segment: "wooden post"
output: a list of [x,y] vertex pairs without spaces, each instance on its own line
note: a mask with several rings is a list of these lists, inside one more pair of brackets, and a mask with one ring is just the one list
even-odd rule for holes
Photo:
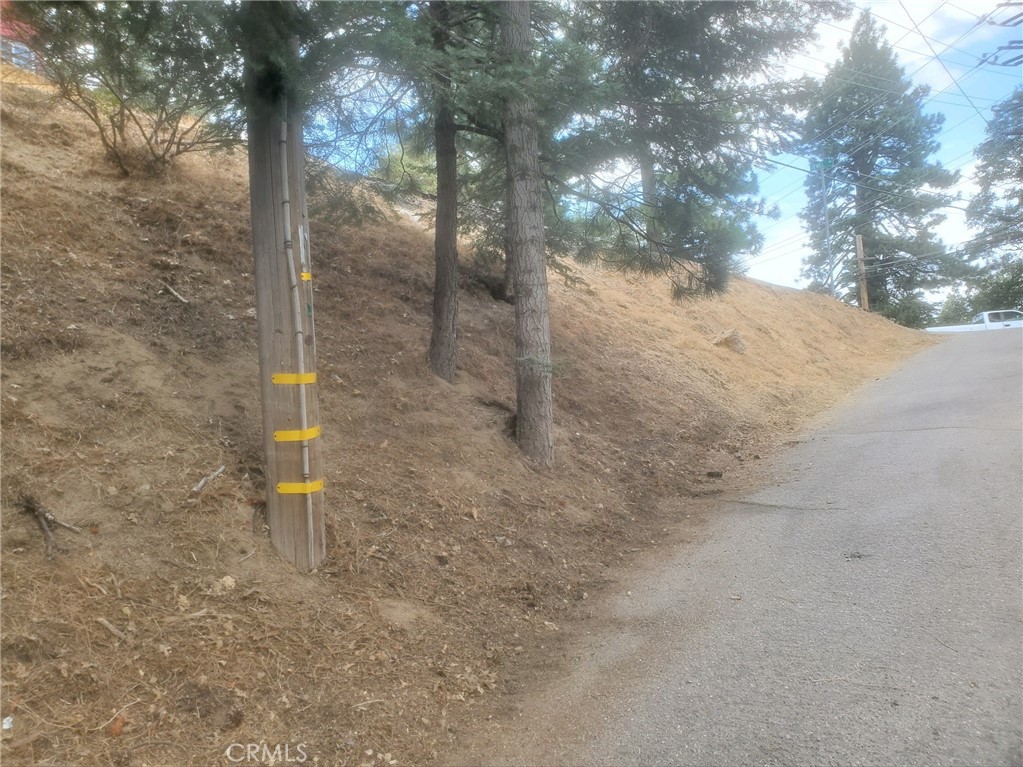
[[266,58],[250,69],[248,133],[250,187],[262,416],[264,438],[267,517],[272,543],[282,556],[302,570],[311,570],[325,558],[325,529],[319,443],[319,416],[315,383],[315,351],[304,182],[304,153],[300,105],[288,97],[283,73]]
[[867,279],[865,267],[865,259],[863,245],[862,235],[856,234],[855,241],[858,273],[860,304],[862,310],[869,311],[869,301],[867,285]]

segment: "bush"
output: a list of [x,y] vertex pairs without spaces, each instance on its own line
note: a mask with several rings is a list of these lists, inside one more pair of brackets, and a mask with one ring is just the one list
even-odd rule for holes
[[33,30],[27,42],[41,59],[45,74],[53,80],[61,96],[89,117],[97,128],[108,157],[127,175],[137,169],[162,170],[182,153],[235,144],[240,139],[244,116],[236,106],[240,92],[241,62],[233,50],[217,47],[214,41],[230,38],[221,32],[226,16],[222,4],[190,3],[22,3],[11,7],[19,20]]

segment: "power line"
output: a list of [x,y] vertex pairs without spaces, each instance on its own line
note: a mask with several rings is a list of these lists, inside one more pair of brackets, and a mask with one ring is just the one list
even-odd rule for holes
[[[866,105],[857,113],[848,116],[845,120],[841,121],[836,125],[820,133],[807,143],[813,143],[818,141],[839,128],[856,117],[882,101],[883,96],[879,96]],[[849,36],[850,41],[854,30],[846,30],[826,22],[822,22],[826,25],[838,29]],[[836,88],[824,99],[828,98],[838,92],[838,88]],[[896,44],[907,37],[909,33],[907,31],[896,43]],[[925,19],[936,13],[938,9],[936,7]],[[920,71],[922,67],[913,73],[914,75]]]
[[[888,195],[890,197],[908,199],[914,202],[920,202],[916,198],[903,194],[857,182],[851,182],[860,187]],[[812,172],[791,164],[776,160],[769,159],[762,157],[757,157],[762,161],[779,165],[794,170],[810,176]],[[937,207],[942,207],[966,211],[965,208],[945,203]],[[753,153],[742,149],[735,149],[738,153],[753,155]],[[868,178],[876,178],[881,181],[887,181],[881,177],[865,176]],[[833,176],[829,177],[825,176],[831,180],[843,181]],[[930,193],[936,196],[948,196],[935,193]],[[896,182],[892,182],[899,186],[907,187]]]
[[[857,184],[860,186],[876,191],[886,194],[890,197],[901,197],[905,199],[911,199],[915,202],[917,202],[916,198],[910,198],[906,195],[900,195],[896,193],[889,192],[881,189],[857,182],[852,182]],[[832,132],[838,129],[845,122],[852,119],[856,114],[851,115],[845,120],[834,126],[827,131],[822,132],[809,143],[813,143],[828,134],[826,133]],[[971,33],[977,27],[975,26],[961,35],[952,43],[946,46],[946,50],[954,45],[958,42],[963,39]],[[887,129],[891,129],[908,119],[913,115],[908,113],[906,116],[894,122],[890,125],[885,127]],[[869,143],[870,139],[868,139],[857,146],[847,151],[846,154],[851,154],[857,151],[865,146]],[[857,110],[861,113],[872,105],[878,103],[880,100],[880,96],[879,98],[872,100],[867,106],[860,110]],[[948,207],[948,208],[960,210],[965,212],[967,210],[958,206],[949,204],[945,204],[940,207]],[[940,95],[948,90],[947,87],[930,98],[924,101],[923,104],[929,103],[934,98],[938,95]],[[799,171],[805,173],[809,173],[798,167],[779,162],[779,164],[783,165]],[[918,73],[927,65],[928,61],[920,67],[913,72],[913,76]],[[898,182],[894,182],[888,181],[888,183],[893,183],[899,186],[903,186],[905,188],[910,188],[909,186],[903,185],[898,184]],[[938,10],[936,9],[933,11],[924,19],[928,18],[934,13]],[[934,58],[937,59],[940,54],[934,52]],[[975,105],[974,104],[974,109],[980,114]],[[937,196],[945,196],[947,199],[947,196],[938,194]],[[981,116],[983,120],[984,119],[982,114]],[[874,210],[878,209],[875,206]],[[947,131],[942,131],[943,133]],[[959,127],[958,125],[955,127]],[[905,208],[901,209],[904,210]]]
[[[943,169],[949,172],[957,172],[967,165],[969,161],[956,166],[950,165],[962,158],[972,154],[975,150],[971,149],[949,160],[949,166]],[[867,175],[862,178],[875,179],[906,190],[915,191],[918,187],[871,175]],[[780,197],[768,200],[772,205],[776,205],[799,191],[804,186],[804,182],[796,181],[793,190],[787,192]],[[762,233],[770,230],[789,220],[793,217],[789,216],[772,223],[763,229]],[[939,136],[949,131],[957,129],[970,120],[965,120],[942,132]],[[945,197],[950,200],[958,201],[958,198],[936,192],[928,192],[932,194]],[[845,182],[832,175],[829,181],[840,181],[844,183],[857,183],[855,182]],[[809,175],[813,174],[809,171],[801,171]],[[876,205],[867,212],[876,209]]]
[[1007,2],[1002,2],[997,5],[995,9],[985,14],[978,20],[977,24],[980,25],[985,23],[989,25],[1006,27],[1023,25],[1023,12],[1018,12],[1008,18],[1001,21],[994,21],[989,18],[1003,8],[1023,8],[1023,3],[1011,0]]
[[[809,143],[815,142],[829,133],[835,130],[843,124],[843,123],[853,119],[856,115],[850,115],[842,122],[819,134],[812,139],[811,139]],[[826,22],[821,22],[821,23],[836,29],[851,37],[852,33],[852,30],[847,30],[845,29]],[[860,112],[864,112],[868,109],[874,104],[879,103],[882,97],[879,96],[875,101],[863,107],[864,108]],[[825,99],[829,98],[838,92],[839,88],[835,87],[825,98]],[[900,42],[908,36],[909,32],[906,33],[896,41],[896,44]],[[923,20],[925,20],[935,13],[937,12],[938,8],[936,8]],[[775,173],[779,171],[776,170]]]
[[[869,102],[860,109],[846,117],[845,119],[825,130],[820,132],[806,143],[813,143],[833,133],[853,119],[864,113],[883,100],[885,94],[892,95],[895,93],[891,90],[877,89],[862,83],[854,83],[836,78],[840,82],[859,85],[868,89],[875,89],[880,91],[881,95]],[[897,45],[914,31],[901,25],[895,24],[901,28],[907,30],[905,34],[898,38],[892,46],[894,48],[899,48],[920,55],[919,52]],[[970,34],[976,28],[976,24],[974,27],[966,31],[950,44],[946,45],[944,52],[950,49],[960,50],[953,48],[954,45],[959,42]],[[936,100],[938,96],[948,91],[946,88],[925,100],[922,104],[934,103],[949,103]],[[820,22],[823,24],[851,36],[852,31],[827,22]],[[930,12],[919,22],[922,23],[936,13],[943,7],[949,3],[945,2]],[[912,72],[909,76],[911,78],[924,69],[930,63],[930,59]],[[829,63],[822,59],[817,58],[804,53],[798,55],[823,63]],[[789,64],[788,66],[815,74],[815,71],[797,65]],[[883,79],[855,69],[854,73],[877,79]],[[866,11],[878,18],[884,20],[882,17],[876,15],[870,10],[855,6],[862,11]],[[781,170],[777,168],[763,180],[768,180]],[[834,88],[824,99],[826,99],[838,92],[839,88]],[[965,75],[963,79],[971,75],[976,71],[976,66]],[[960,51],[974,58],[974,55],[964,51]],[[935,54],[932,58],[937,58],[939,54]],[[994,74],[1002,74],[999,71]],[[918,28],[916,33],[920,34]]]
[[[951,172],[957,172],[970,164],[969,160],[958,165],[952,165],[964,157],[973,155],[975,150],[972,148],[948,160],[949,166],[945,169]],[[804,185],[804,181],[796,181],[793,190],[787,192],[780,197],[768,200],[772,205],[776,205],[802,189]],[[787,216],[773,222],[761,230],[761,235],[796,218],[797,214]],[[794,235],[767,247],[764,252],[772,251],[804,235]],[[969,120],[965,120],[941,132],[940,136],[949,131],[956,130]],[[881,200],[866,211],[871,213],[880,206]],[[914,188],[907,185],[899,185],[909,189]],[[906,209],[906,207],[895,210],[899,212]],[[809,171],[803,171],[809,175]]]
[[[888,271],[894,270],[906,264],[940,260],[944,258],[968,254],[973,247],[996,244],[998,235],[1016,228],[1009,225],[948,246],[944,250],[915,255],[909,255],[899,258],[881,260],[875,263],[865,266],[864,271],[871,274],[882,274]],[[845,266],[852,257],[848,255],[835,266],[840,267]],[[878,257],[867,256],[868,259],[877,259]]]
[[[884,88],[853,80],[844,79],[832,76],[833,81],[845,84],[854,85],[858,87],[891,95],[897,93],[889,88]],[[887,82],[884,78],[864,72],[861,70],[852,70],[853,74],[870,78],[884,82]],[[927,101],[959,107],[963,106],[962,102],[937,100],[936,98],[932,98]],[[816,70],[792,64],[787,64],[791,68],[806,72],[813,74]],[[978,100],[996,103],[1000,99],[983,97],[972,97]],[[807,58],[824,63],[830,63],[823,59],[803,55]]]
[[918,25],[913,19],[902,0],[899,1],[900,6],[906,14],[922,39],[924,39],[932,53],[935,59],[942,67],[945,72],[956,86],[976,113],[983,119],[986,125],[990,125],[990,121],[982,114],[970,97],[964,90],[959,82],[953,75],[934,49],[929,40],[920,30]]
[[[959,80],[954,77],[945,65],[940,56],[949,50],[960,50],[955,48],[956,44],[967,37],[976,29],[976,25],[962,33],[958,38],[951,43],[945,45],[940,55],[930,43],[930,39],[923,34],[919,28],[919,24],[906,12],[914,26],[916,33],[926,41],[932,55],[931,58],[937,61],[944,69],[954,84],[964,96],[977,115],[987,123],[987,118],[982,114],[975,101],[966,94]],[[873,90],[878,91],[880,95],[874,99],[870,100],[866,105],[852,114],[847,116],[844,120],[819,133],[812,139],[810,143],[817,141],[837,131],[846,123],[850,121],[860,114],[865,112],[884,99],[885,95],[894,95],[893,91],[861,82],[857,83],[848,83],[848,81],[843,81],[849,84],[855,84],[867,90]],[[895,193],[865,184],[860,185],[886,195],[888,199],[895,198],[900,198],[911,201],[893,212],[897,214],[918,203],[919,201],[916,197]],[[797,166],[775,160],[769,160],[766,162],[774,162],[777,169],[768,176],[769,178],[776,174],[784,167],[796,170],[807,175],[811,174],[807,171]],[[789,237],[777,243],[772,244],[767,250],[769,252],[781,247],[785,247],[791,242],[801,239],[805,236],[801,234]],[[788,253],[780,253],[766,258],[762,256],[746,261],[747,265],[760,264],[786,256]],[[933,102],[940,103],[950,103],[938,101],[937,97],[949,91],[951,86],[949,86],[934,94],[922,103],[925,104]],[[789,216],[773,223],[768,228],[768,230],[786,223],[793,220],[794,216]],[[942,207],[966,212],[966,208],[946,202]],[[911,78],[920,72],[930,63],[930,59],[915,69],[909,77]],[[796,188],[776,200],[775,204],[798,192],[798,185]],[[967,121],[963,121],[952,128],[947,128],[938,135],[942,135],[959,127]],[[883,200],[878,200],[870,209],[868,212],[872,212],[883,204]],[[859,73],[866,78],[871,78],[877,80],[881,79],[868,73],[863,72]],[[927,15],[922,21],[924,21],[945,5],[944,3]],[[912,189],[908,186],[885,180],[887,184],[895,184],[898,186],[902,186],[907,189]],[[852,34],[848,31],[834,25],[828,24],[830,26],[848,34]],[[976,67],[967,72],[963,79],[975,73]],[[902,41],[908,34],[898,39],[893,47],[902,47],[897,44]],[[890,127],[894,127],[911,115],[907,115],[907,117],[893,123]],[[945,195],[941,195],[938,193],[932,193],[947,200],[952,199]],[[971,154],[973,150],[958,156],[953,161],[957,160],[967,154]],[[806,54],[802,54],[809,59],[822,61]],[[906,48],[902,48],[918,55],[919,53]],[[836,87],[829,95],[836,93],[838,89]],[[812,71],[796,66],[794,67],[798,69],[804,69],[804,71]],[[898,26],[908,30],[908,28],[901,25],[895,24]],[[878,19],[886,20],[874,14]],[[962,50],[968,55],[972,56],[974,55]],[[856,147],[851,151],[855,151],[861,147]],[[958,170],[958,168],[950,168],[950,170]],[[799,247],[806,244],[805,241]],[[964,167],[968,162],[963,164]]]
[[[776,260],[788,256],[796,240],[804,240],[795,247],[801,247],[807,245],[806,239],[809,235],[805,231],[774,243],[762,251],[758,256],[747,259],[743,262],[746,268]],[[882,202],[879,201],[866,210],[866,214],[871,213],[881,207]],[[911,203],[891,211],[895,214],[901,213],[916,203]],[[793,215],[772,224],[771,227],[794,220]],[[950,161],[953,162],[973,153],[972,149],[959,155]],[[779,249],[785,247],[785,251],[765,257],[765,254]],[[950,170],[958,170],[970,163],[966,162]]]
[[[827,131],[823,132],[808,143],[813,143],[842,126],[846,122],[856,116],[855,114],[849,116],[846,121],[841,122]],[[951,48],[963,39],[971,34],[976,30],[976,25],[962,34],[955,40],[951,43],[947,44],[942,52]],[[859,110],[861,114],[881,101],[883,97],[880,97],[868,103],[863,109]],[[908,75],[910,79],[924,69],[930,63],[930,59]],[[927,104],[934,98],[948,90],[949,89],[945,88],[924,101],[923,104]],[[922,21],[925,21],[944,5],[944,3],[925,17]],[[850,151],[850,153],[856,151],[866,145],[866,141],[864,143]],[[907,115],[906,117],[888,127],[893,127],[911,116]],[[908,36],[909,32],[900,39],[901,40]],[[936,57],[941,54],[935,54]]]
[[[930,46],[930,42],[941,43],[943,41],[924,35],[917,26],[915,30],[878,14],[873,9],[865,8],[854,3],[854,7],[861,11],[865,11],[881,21],[907,31],[911,33],[915,31]],[[976,66],[983,61],[976,61],[981,58],[964,49],[956,47],[957,43],[981,26],[983,21],[990,13],[978,18],[977,22],[963,35],[943,50],[942,55],[949,50],[964,54],[976,62],[972,66]],[[918,23],[924,22],[943,7],[949,5],[963,12],[976,16],[974,12],[969,12],[955,6],[948,2],[944,2]],[[920,52],[901,46],[896,43],[891,47],[919,55],[924,55]],[[994,71],[990,73],[1011,77],[1014,76],[1008,73]],[[959,64],[965,66],[964,62],[951,62]],[[904,35],[898,42],[909,35]]]

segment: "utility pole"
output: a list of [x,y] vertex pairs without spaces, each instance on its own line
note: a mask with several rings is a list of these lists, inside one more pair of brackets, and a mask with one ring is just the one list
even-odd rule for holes
[[[272,543],[281,555],[302,570],[312,570],[326,557],[325,527],[315,366],[311,277],[304,178],[304,146],[302,138],[302,111],[284,70],[271,57],[269,51],[253,51],[247,62],[249,95],[248,138],[251,212],[255,271],[258,344],[266,491],[266,514]],[[254,3],[248,9],[269,22],[284,4]]]
[[860,306],[864,311],[869,311],[869,302],[867,286],[867,279],[865,267],[865,259],[862,235],[856,233],[855,238],[855,245],[857,261],[857,266],[859,286]]

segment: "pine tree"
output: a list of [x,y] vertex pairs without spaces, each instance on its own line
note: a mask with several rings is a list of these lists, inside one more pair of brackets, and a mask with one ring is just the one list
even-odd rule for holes
[[[797,83],[779,82],[770,76],[772,66],[810,37],[817,22],[843,13],[838,3],[800,4],[759,0],[755,2],[619,3],[611,2],[580,4],[569,23],[569,34],[598,54],[599,67],[592,77],[599,87],[575,93],[577,111],[556,145],[554,155],[562,165],[556,175],[572,180],[564,193],[585,200],[590,211],[588,236],[612,239],[603,246],[586,249],[624,267],[671,274],[677,298],[722,290],[738,254],[760,246],[752,217],[766,207],[756,197],[756,159],[777,148],[794,126],[793,112],[803,88]],[[608,183],[610,169],[617,170],[623,181]]]
[[979,190],[969,203],[967,221],[981,230],[967,245],[967,253],[981,262],[975,274],[968,275],[946,300],[939,316],[940,324],[954,324],[965,320],[977,313],[1002,309],[1023,308],[1023,87],[1017,87],[1011,95],[992,108],[993,117],[988,125],[985,138],[974,151],[978,161],[974,177]]
[[[821,172],[808,175],[805,185],[809,201],[802,216],[816,254],[806,260],[804,272],[816,289],[833,286],[845,301],[856,297],[857,269],[853,248],[855,234],[863,237],[870,308],[906,325],[920,326],[929,321],[932,310],[923,297],[924,290],[950,285],[968,271],[962,256],[948,252],[933,231],[944,217],[940,212],[950,199],[936,190],[948,188],[958,177],[929,159],[939,147],[935,140],[944,116],[923,114],[923,103],[930,89],[912,84],[870,14],[865,11],[856,21],[851,38],[839,62],[832,66],[820,87],[818,101],[809,111],[803,127],[803,151]],[[830,221],[831,244],[837,263],[828,263],[825,220]]]
[[1001,251],[1018,259],[1023,257],[1023,86],[1019,86],[1008,98],[993,107],[993,118],[988,126],[985,140],[977,147],[976,154],[978,161],[974,177],[980,190],[967,207],[969,223],[981,226],[981,234],[975,238],[974,252],[978,257],[989,258]]
[[433,0],[429,5],[429,18],[433,28],[432,43],[438,60],[434,70],[434,132],[437,185],[437,200],[435,222],[435,276],[433,298],[433,324],[428,355],[431,369],[436,375],[453,383],[457,362],[458,271],[458,194],[456,128],[450,67],[445,55],[451,43],[451,4],[445,0]]
[[[510,89],[505,98],[504,121],[504,144],[507,160],[508,205],[507,216],[509,252],[514,280],[515,302],[517,407],[516,428],[518,445],[528,457],[542,466],[551,466],[554,460],[549,311],[539,151],[533,99],[527,90]],[[531,4],[528,0],[509,0],[499,4],[501,41],[504,59],[510,69],[526,73],[530,72],[532,51]]]

